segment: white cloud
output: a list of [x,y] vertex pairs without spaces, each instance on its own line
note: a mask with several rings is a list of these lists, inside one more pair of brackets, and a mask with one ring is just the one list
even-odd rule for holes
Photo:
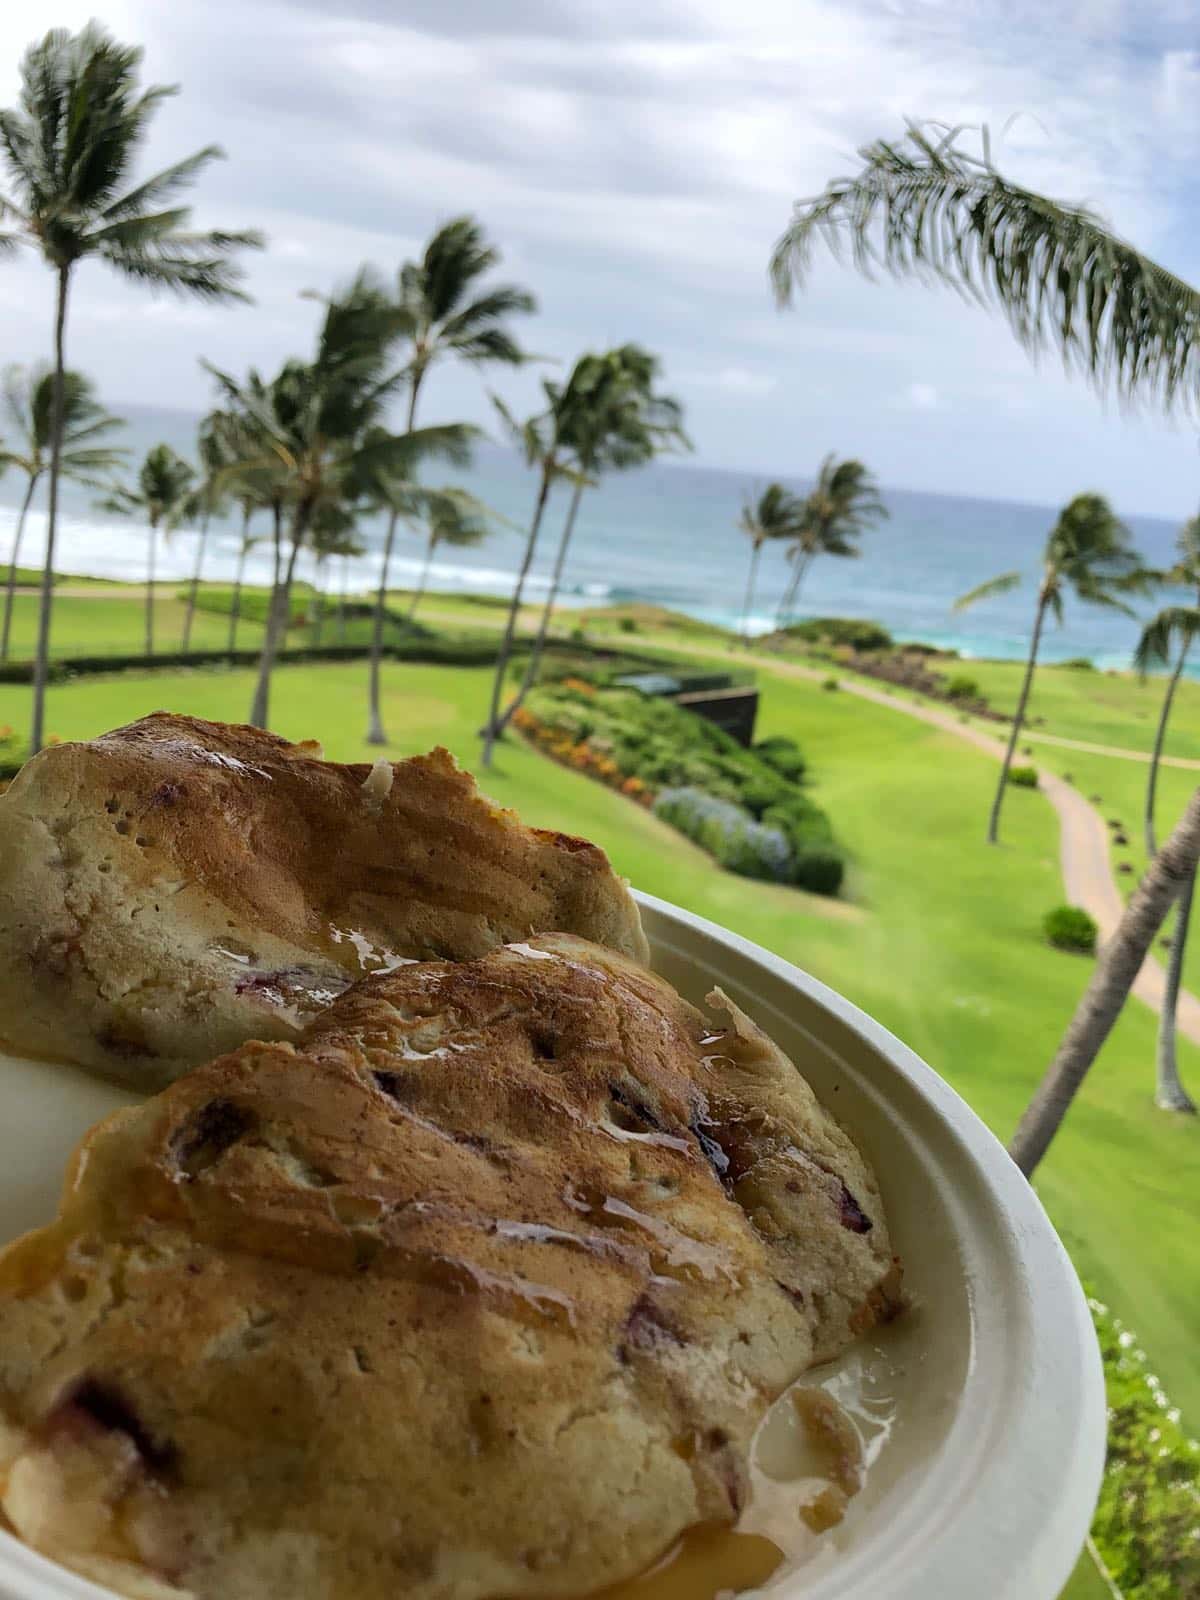
[[939,404],[939,393],[935,386],[922,382],[913,382],[908,387],[903,398],[903,403],[913,410],[928,411],[937,409]]
[[735,394],[755,396],[766,395],[777,387],[777,378],[770,374],[732,365],[710,373],[695,374],[684,380],[702,387],[715,387]]

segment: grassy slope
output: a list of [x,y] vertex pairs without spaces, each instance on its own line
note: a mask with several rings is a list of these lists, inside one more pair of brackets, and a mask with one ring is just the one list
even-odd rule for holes
[[[688,843],[621,797],[514,744],[503,746],[487,789],[534,822],[568,827],[597,839],[636,883],[736,929],[812,971],[876,1015],[941,1071],[1003,1137],[1008,1134],[1050,1055],[1087,975],[1085,962],[1044,948],[1036,934],[1040,914],[1060,896],[1055,818],[1036,792],[1012,792],[1004,848],[989,851],[979,841],[995,765],[951,738],[893,713],[800,683],[772,680],[765,687],[762,730],[795,734],[812,754],[815,792],[856,857],[851,889],[865,916],[831,915],[824,903],[724,874]],[[1195,1357],[1194,1309],[1200,1289],[1200,1129],[1156,1112],[1147,1095],[1154,1021],[1144,1007],[1132,1006],[1122,1018],[1041,1174],[1038,1188],[1083,1272],[1145,1338],[1167,1389],[1193,1418],[1200,1417],[1200,1374]],[[63,737],[88,735],[164,704],[213,717],[241,719],[250,698],[251,674],[240,672],[90,680],[52,691],[50,726]],[[444,742],[470,764],[487,683],[483,671],[412,666],[388,669],[386,714],[397,754]],[[332,757],[363,759],[365,668],[357,664],[283,669],[277,677],[275,725],[289,737],[320,736]],[[28,691],[0,686],[0,721],[24,723]],[[1200,1064],[1189,1047],[1183,1065],[1200,1082]]]
[[[122,594],[115,586],[101,591],[95,599],[74,595],[56,596],[53,615],[51,647],[53,655],[112,655],[138,652],[144,644],[144,600]],[[185,608],[165,586],[155,601],[155,648],[168,653],[180,650]],[[33,654],[37,627],[37,597],[29,592],[18,594],[14,605],[11,656],[24,660]],[[224,617],[197,611],[192,632],[192,647],[198,649],[220,649],[227,644],[228,622]],[[239,632],[239,646],[255,649],[261,640],[263,631],[258,624],[244,623]]]

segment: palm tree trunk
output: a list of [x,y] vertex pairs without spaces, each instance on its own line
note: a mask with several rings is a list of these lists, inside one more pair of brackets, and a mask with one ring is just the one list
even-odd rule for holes
[[231,656],[235,653],[240,615],[242,589],[245,563],[248,552],[248,532],[252,513],[247,507],[243,512],[241,539],[231,604],[228,649]]
[[196,607],[204,553],[208,528],[208,515],[206,512],[201,520],[195,563],[190,583],[182,637],[182,652],[186,654],[190,649],[191,634]]
[[324,558],[317,558],[315,576],[314,620],[312,644],[314,648],[319,648],[324,624],[324,598],[322,589]]
[[1195,1114],[1196,1106],[1184,1087],[1178,1072],[1176,1041],[1176,1018],[1196,875],[1194,869],[1179,896],[1169,958],[1164,997],[1160,1014],[1156,1056],[1156,1104],[1162,1109]]
[[761,540],[755,540],[752,545],[752,549],[746,591],[743,605],[741,634],[743,641],[748,644],[749,640],[748,629],[752,605],[757,566],[761,552]]
[[423,596],[427,585],[428,577],[438,541],[437,533],[431,532],[428,540],[424,559],[417,587],[413,594],[405,621],[412,623],[419,603]]
[[1160,713],[1150,767],[1146,794],[1144,823],[1147,855],[1152,858],[1156,849],[1154,816],[1157,776],[1166,730],[1174,696],[1185,664],[1190,645],[1190,639],[1185,638],[1174,670],[1168,681]]
[[145,607],[145,652],[147,657],[152,657],[154,653],[154,598],[156,567],[156,526],[152,520],[148,525],[148,577]]
[[488,719],[483,732],[482,765],[490,769],[493,747],[499,731],[498,725],[499,707],[505,674],[510,656],[525,582],[532,562],[551,483],[551,466],[548,460],[543,466],[541,481],[521,566],[512,592],[505,629],[495,668]]
[[990,844],[997,844],[1000,815],[1010,769],[1023,722],[1034,676],[1047,603],[1046,592],[1040,591],[1030,649],[1016,711],[1014,716],[988,823],[987,840]]
[[[277,585],[273,603],[268,612],[268,622],[260,660],[259,673],[249,719],[252,726],[266,728],[268,723],[271,677],[280,638],[290,620],[290,599],[298,554],[303,543],[312,509],[302,502],[296,508],[293,523],[291,548],[283,580]],[[277,549],[281,510],[275,508]]]
[[6,590],[2,637],[0,637],[0,661],[8,659],[12,619],[15,595],[16,577],[25,522],[38,479],[38,474],[31,474],[19,514],[15,532]]
[[369,724],[365,742],[374,745],[385,745],[386,735],[381,716],[381,663],[386,597],[398,515],[393,508],[390,515],[383,556],[380,578],[374,610],[369,671]]
[[64,414],[65,329],[69,282],[69,267],[62,267],[58,270],[55,331],[55,360],[46,548],[39,608],[37,643],[35,652],[30,747],[30,754],[37,754],[43,744],[45,695],[48,672],[58,497],[58,488]]
[[346,626],[346,615],[349,575],[349,555],[343,555],[341,565],[341,578],[336,617],[336,639],[338,644],[343,644],[345,640]]
[[538,632],[528,660],[524,677],[518,692],[502,716],[498,732],[503,732],[535,683],[537,677],[556,598],[558,593],[584,485],[580,482],[576,484],[561,536],[550,588],[541,615]]
[[811,559],[811,554],[805,553],[797,559],[795,570],[782,599],[777,613],[775,626],[777,631],[783,628],[791,614],[797,595]]
[[1171,906],[1194,875],[1200,851],[1200,791],[1194,791],[1182,818],[1152,861],[1112,936],[1104,945],[1091,980],[1046,1075],[1020,1121],[1008,1150],[1025,1175],[1031,1175],[1051,1142],[1083,1080],[1112,1029],[1152,943]]

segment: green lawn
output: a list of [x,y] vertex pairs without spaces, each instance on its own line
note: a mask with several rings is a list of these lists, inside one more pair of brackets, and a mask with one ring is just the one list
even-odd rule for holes
[[[812,971],[877,1016],[948,1077],[1001,1136],[1007,1137],[1057,1042],[1089,972],[1085,960],[1048,950],[1037,936],[1041,914],[1061,898],[1056,822],[1037,792],[1012,791],[1002,849],[987,849],[980,840],[996,766],[955,739],[888,710],[802,683],[763,675],[762,731],[794,734],[811,755],[815,798],[828,809],[853,856],[850,909],[728,875],[682,838],[620,796],[515,744],[504,744],[485,787],[537,824],[562,826],[596,838],[636,884],[722,922]],[[1144,1006],[1128,1007],[1039,1175],[1039,1189],[1081,1271],[1148,1345],[1166,1389],[1192,1418],[1200,1418],[1200,1370],[1195,1349],[1195,1310],[1200,1290],[1200,1127],[1155,1111],[1149,1096],[1155,1023]],[[161,706],[240,721],[249,703],[253,675],[239,671],[88,679],[51,692],[49,726],[61,737],[83,737]],[[484,670],[392,665],[386,672],[385,716],[397,756],[443,742],[473,765],[488,676]],[[365,666],[354,663],[283,669],[277,674],[274,725],[289,737],[320,736],[332,757],[364,759],[375,754],[364,743]],[[22,726],[28,714],[28,690],[0,685],[0,720]],[[1185,1047],[1182,1068],[1200,1082],[1198,1053]]]
[[[114,588],[99,590],[95,598],[72,594],[55,596],[52,620],[51,655],[117,655],[139,652],[144,645],[144,600]],[[185,607],[175,596],[174,588],[163,585],[155,600],[155,646],[160,652],[176,652],[181,646]],[[10,653],[14,659],[28,659],[34,651],[37,629],[38,596],[26,590],[15,598]],[[228,621],[223,617],[197,610],[191,640],[194,649],[221,649],[228,643]],[[262,640],[262,629],[258,624],[246,622],[239,631],[239,646],[254,649]]]

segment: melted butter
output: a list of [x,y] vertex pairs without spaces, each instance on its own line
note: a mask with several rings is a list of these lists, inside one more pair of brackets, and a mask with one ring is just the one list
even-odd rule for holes
[[733,1280],[736,1276],[722,1251],[683,1233],[661,1219],[636,1210],[614,1196],[606,1196],[599,1210],[606,1216],[616,1218],[647,1234],[655,1243],[669,1266],[693,1272],[708,1281],[713,1281],[721,1275]]
[[607,1137],[623,1143],[635,1143],[672,1149],[685,1154],[691,1154],[692,1147],[686,1139],[665,1133],[653,1132],[643,1132],[621,1128],[606,1119],[595,1124],[599,1131]]
[[637,1577],[597,1592],[590,1600],[714,1600],[724,1592],[740,1593],[763,1585],[773,1577],[785,1560],[785,1553],[767,1537],[721,1527],[701,1526],[689,1529],[654,1567]]
[[518,942],[509,943],[505,948],[525,957],[538,960],[555,960],[560,959],[555,953],[538,949],[526,943]]
[[333,945],[351,945],[356,955],[360,971],[364,973],[381,972],[390,972],[405,964],[415,964],[415,958],[403,957],[383,944],[377,944],[359,929],[342,928],[331,922],[328,929]]

